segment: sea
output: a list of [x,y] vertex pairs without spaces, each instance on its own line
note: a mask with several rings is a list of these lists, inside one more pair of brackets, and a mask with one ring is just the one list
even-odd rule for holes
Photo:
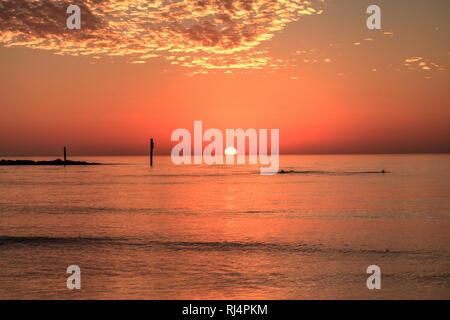
[[[169,156],[155,156],[153,168],[145,156],[108,157],[90,156],[69,158],[103,163],[97,166],[0,166],[0,299],[450,299],[450,154],[412,154],[408,155],[280,155],[280,169],[289,173],[261,176],[259,165],[174,165]],[[81,269],[81,290],[67,288],[68,267],[74,265]],[[368,266],[378,266],[380,289],[368,289]],[[34,157],[33,160],[52,160],[56,157]]]

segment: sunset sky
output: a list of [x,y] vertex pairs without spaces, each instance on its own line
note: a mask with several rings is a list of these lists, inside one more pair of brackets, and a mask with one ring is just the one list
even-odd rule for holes
[[[63,145],[68,146],[73,155],[110,155],[147,154],[149,137],[155,138],[157,154],[168,154],[174,144],[170,140],[172,130],[179,128],[193,129],[193,120],[202,120],[204,129],[211,128],[280,128],[280,153],[371,153],[450,152],[450,92],[449,88],[450,46],[450,0],[398,0],[384,1],[344,0],[310,1],[231,0],[201,1],[92,0],[75,2],[46,0],[5,0],[0,2],[0,156],[50,155],[59,154]],[[81,6],[82,30],[68,30],[66,9],[71,3]],[[368,30],[366,9],[371,3],[381,6],[382,30]]]

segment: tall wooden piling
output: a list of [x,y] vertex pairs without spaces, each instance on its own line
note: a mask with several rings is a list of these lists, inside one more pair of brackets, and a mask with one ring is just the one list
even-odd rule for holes
[[153,138],[151,138],[150,143],[150,166],[153,166],[153,155],[154,143]]
[[64,164],[65,164],[67,160],[66,157],[66,147],[64,147]]

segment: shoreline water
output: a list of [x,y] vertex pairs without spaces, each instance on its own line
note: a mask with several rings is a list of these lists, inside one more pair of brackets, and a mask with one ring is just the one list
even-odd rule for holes
[[[450,285],[450,193],[450,156],[379,156],[280,156],[280,164],[286,170],[305,171],[309,174],[261,176],[255,166],[173,165],[169,157],[157,157],[153,169],[148,165],[148,157],[82,157],[90,161],[121,164],[110,166],[73,166],[65,170],[49,166],[31,166],[19,170],[5,166],[0,169],[0,297],[8,299],[165,299],[369,299],[373,298],[400,299],[436,299],[448,297]],[[82,290],[78,292],[66,290],[66,267],[73,264],[81,266]],[[382,290],[368,290],[366,269],[369,265],[380,265],[382,276]],[[386,170],[390,174],[335,174],[341,172],[366,172],[379,168]]]

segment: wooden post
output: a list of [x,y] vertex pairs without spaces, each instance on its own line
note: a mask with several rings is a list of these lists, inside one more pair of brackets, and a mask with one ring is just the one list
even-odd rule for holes
[[150,143],[150,166],[153,166],[153,153],[154,145],[153,138],[151,138]]
[[65,164],[67,160],[66,159],[66,147],[64,147],[64,164]]

